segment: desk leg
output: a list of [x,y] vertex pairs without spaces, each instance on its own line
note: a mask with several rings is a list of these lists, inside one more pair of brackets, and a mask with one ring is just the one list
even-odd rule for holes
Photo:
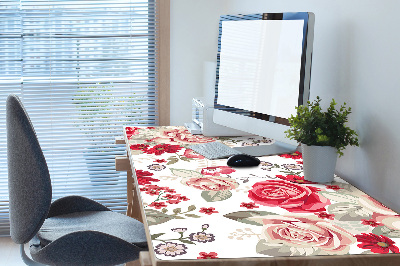
[[128,204],[127,211],[127,216],[131,217],[141,222],[143,222],[139,203],[139,197],[136,191],[134,183],[133,175],[131,170],[127,170],[127,200]]
[[150,255],[148,251],[141,251],[139,255],[139,259],[137,260],[126,263],[125,266],[152,266]]

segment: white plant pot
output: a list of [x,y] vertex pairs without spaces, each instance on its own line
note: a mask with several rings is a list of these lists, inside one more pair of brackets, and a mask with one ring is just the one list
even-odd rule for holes
[[302,143],[303,164],[304,178],[309,181],[321,183],[329,183],[333,181],[336,164],[338,155],[336,148],[329,146],[309,146]]

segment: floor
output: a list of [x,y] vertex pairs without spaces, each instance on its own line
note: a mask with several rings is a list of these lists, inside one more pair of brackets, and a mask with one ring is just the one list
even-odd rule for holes
[[20,246],[12,242],[11,238],[9,237],[0,237],[0,266],[21,266],[25,265],[20,255]]

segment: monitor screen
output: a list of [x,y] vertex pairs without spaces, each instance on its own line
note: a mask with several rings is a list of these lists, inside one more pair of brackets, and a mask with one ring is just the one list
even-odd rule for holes
[[217,104],[234,107],[250,111],[286,118],[295,113],[295,108],[298,103],[303,33],[302,35],[304,20],[250,20],[246,21],[222,21],[222,28],[220,63],[220,69]]
[[296,144],[286,138],[284,133],[288,125],[287,118],[296,112],[296,107],[307,102],[309,96],[314,17],[312,13],[304,12],[291,13],[270,13],[247,15],[230,15],[221,17],[218,53],[217,60],[217,71],[214,107],[214,122],[228,127],[271,138],[281,142]]

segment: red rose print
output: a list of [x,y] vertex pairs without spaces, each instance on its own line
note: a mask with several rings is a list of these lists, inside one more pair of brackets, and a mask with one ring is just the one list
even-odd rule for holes
[[380,223],[379,223],[376,221],[372,219],[369,220],[363,219],[361,220],[362,224],[371,226],[372,227],[376,227],[384,225]]
[[356,236],[358,242],[362,243],[357,245],[357,246],[363,249],[369,249],[374,253],[378,253],[382,254],[389,253],[390,250],[393,253],[399,253],[399,248],[393,244],[395,244],[396,243],[387,237],[382,235],[379,236],[372,233],[366,234],[367,233],[363,233],[360,235],[355,235],[355,238]]
[[155,162],[160,163],[168,162],[164,159],[156,159]]
[[208,253],[204,252],[200,252],[199,255],[201,257],[197,257],[197,259],[216,259],[218,255],[216,252],[212,252]]
[[201,170],[201,174],[204,175],[219,176],[222,174],[229,174],[235,172],[236,170],[228,166],[220,166],[216,167],[210,167],[204,168]]
[[168,206],[163,202],[153,202],[149,205],[147,206],[152,207],[153,207],[157,209],[160,209]]
[[151,184],[151,182],[156,182],[160,181],[160,180],[150,177],[153,176],[153,173],[147,171],[139,170],[135,170],[137,179],[138,180],[138,184],[141,185]]
[[303,164],[303,161],[296,161],[297,164]]
[[325,212],[322,212],[317,214],[319,218],[326,219],[334,220],[334,216],[336,215],[333,214],[329,214]]
[[182,147],[178,145],[163,144],[159,144],[154,146],[153,147],[146,150],[145,152],[149,154],[162,155],[160,154],[167,153],[175,153],[181,149],[182,149]]
[[131,146],[130,144],[130,149],[133,150],[144,150],[142,151],[148,150],[146,149],[150,146],[149,145],[143,144],[132,144]]
[[240,207],[244,207],[248,209],[258,208],[260,207],[256,205],[252,202],[248,203],[242,202],[240,206]]
[[292,175],[282,176],[284,175],[276,175],[276,177],[281,179],[284,180],[296,183],[303,184],[317,184],[314,182],[308,181],[304,179],[304,176]]
[[291,212],[326,212],[325,206],[330,205],[330,201],[318,193],[319,189],[311,186],[301,185],[281,180],[269,180],[267,181],[257,182],[249,192],[248,196],[256,203],[261,205],[275,207],[279,206]]
[[209,208],[201,207],[199,212],[204,213],[208,215],[211,215],[213,213],[217,213],[219,212],[214,210],[216,209],[212,207]]
[[285,154],[279,155],[280,157],[287,158],[298,159],[302,159],[302,153],[301,153],[297,151],[295,153],[291,154]]

